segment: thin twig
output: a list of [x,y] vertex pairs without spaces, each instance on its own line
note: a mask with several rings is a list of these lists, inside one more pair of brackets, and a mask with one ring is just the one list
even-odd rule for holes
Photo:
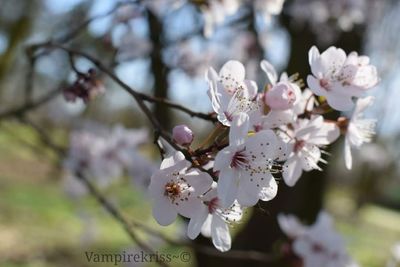
[[[65,51],[69,55],[74,55],[82,57],[88,60],[100,70],[109,76],[109,77],[134,98],[139,107],[146,116],[152,125],[155,130],[159,132],[159,136],[165,139],[176,151],[180,151],[185,157],[188,161],[192,163],[192,166],[204,172],[206,172],[214,178],[215,176],[212,171],[206,170],[195,161],[192,158],[190,154],[187,150],[182,148],[175,143],[172,139],[169,133],[165,131],[159,122],[152,113],[148,107],[147,107],[143,98],[143,94],[138,92],[125,83],[120,79],[116,75],[113,71],[108,68],[97,59],[90,55],[84,52],[72,49],[64,46],[60,44],[48,43],[43,44],[44,47],[59,49]],[[32,49],[38,49],[42,48],[42,45],[34,45]]]

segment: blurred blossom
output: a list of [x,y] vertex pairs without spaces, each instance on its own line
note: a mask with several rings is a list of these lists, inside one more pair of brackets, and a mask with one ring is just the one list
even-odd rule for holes
[[148,39],[136,36],[133,32],[129,31],[120,39],[118,46],[117,45],[118,51],[117,59],[120,63],[122,61],[133,60],[137,58],[148,56],[152,49],[152,44]]
[[65,100],[69,102],[75,102],[79,98],[83,100],[86,103],[93,99],[97,96],[105,92],[105,88],[100,80],[97,79],[95,69],[89,69],[88,73],[78,73],[78,76],[75,82],[71,85],[63,89],[63,93]]
[[220,1],[206,1],[206,4],[201,6],[202,11],[204,16],[204,36],[209,37],[214,33],[214,29],[225,21],[225,18],[232,15],[236,13],[240,6],[240,0],[222,0]]
[[303,260],[303,267],[353,267],[358,266],[349,256],[346,250],[344,241],[339,233],[335,231],[332,219],[326,212],[320,212],[316,221],[313,225],[309,226],[302,225],[296,217],[292,215],[278,215],[278,222],[283,232],[291,239],[293,252]]
[[289,14],[293,17],[296,24],[308,23],[313,31],[316,33],[320,42],[325,43],[333,42],[339,36],[341,31],[347,32],[352,30],[354,26],[364,23],[367,17],[369,6],[374,1],[366,0],[295,0],[289,5],[288,10]]
[[270,21],[272,15],[278,15],[281,13],[285,0],[254,0],[254,5],[255,9],[261,13],[265,21]]
[[352,161],[351,148],[358,148],[365,143],[371,142],[374,135],[375,135],[375,131],[376,119],[367,119],[363,118],[363,113],[365,109],[372,105],[374,98],[370,96],[358,100],[354,111],[352,116],[350,120],[346,119],[341,121],[339,119],[339,126],[344,122],[346,128],[345,145],[344,154],[345,152],[345,162],[348,169],[352,169]]
[[[142,129],[137,130],[127,129],[121,126],[117,126],[111,129],[97,129],[91,128],[72,132],[70,140],[70,147],[68,156],[64,163],[64,166],[67,172],[67,176],[65,185],[70,186],[66,191],[75,190],[77,195],[83,193],[77,185],[69,180],[76,172],[81,172],[87,175],[96,182],[98,186],[105,187],[120,177],[127,171],[134,176],[137,172],[149,179],[151,169],[151,163],[140,155],[137,150],[138,145],[146,142],[148,138],[148,134],[146,130]],[[141,185],[144,184],[143,177],[138,177]]]
[[[221,0],[217,1],[200,1],[200,7],[203,13],[204,19],[204,35],[207,37],[211,37],[213,34],[216,28],[224,23],[227,17],[231,16],[237,13],[243,3],[248,3],[247,1],[241,0]],[[248,2],[252,4],[256,12],[260,13],[262,17],[265,22],[270,22],[271,16],[280,14],[285,0],[257,0]]]
[[120,23],[127,23],[132,19],[139,17],[141,14],[141,13],[137,6],[136,6],[129,4],[125,4],[121,6],[120,6],[115,13],[113,19],[113,23],[117,24]]
[[372,143],[362,146],[358,154],[359,162],[376,170],[382,170],[388,167],[388,165],[392,163],[391,155],[386,150],[383,146],[378,144]]
[[391,258],[387,263],[386,267],[398,267],[400,264],[400,242],[395,243],[391,249]]
[[162,16],[169,12],[170,12],[179,8],[185,3],[185,0],[145,0],[143,2],[145,6],[158,16]]

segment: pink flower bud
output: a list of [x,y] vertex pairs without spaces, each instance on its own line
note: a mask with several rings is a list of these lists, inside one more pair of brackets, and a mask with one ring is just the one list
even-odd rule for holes
[[298,98],[300,90],[296,84],[285,81],[281,81],[275,85],[269,90],[267,92],[264,99],[266,104],[273,110],[284,110],[292,108]]
[[173,138],[176,143],[183,146],[187,146],[191,144],[194,138],[194,137],[193,133],[191,129],[185,125],[178,125],[173,128]]

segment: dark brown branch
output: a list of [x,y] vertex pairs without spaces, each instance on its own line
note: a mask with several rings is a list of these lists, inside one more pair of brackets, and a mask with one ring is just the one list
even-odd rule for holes
[[29,49],[52,48],[59,49],[65,51],[69,55],[73,55],[82,57],[88,60],[100,70],[109,76],[115,82],[129,94],[134,98],[139,107],[146,116],[152,125],[155,130],[159,132],[159,136],[163,138],[177,151],[182,152],[187,160],[192,163],[193,167],[197,168],[202,171],[210,174],[215,179],[215,175],[210,171],[206,170],[197,164],[192,158],[190,154],[187,150],[182,148],[175,143],[172,139],[169,133],[164,130],[162,126],[149,109],[144,102],[143,94],[136,91],[129,86],[116,76],[114,72],[104,65],[97,59],[87,53],[69,48],[60,44],[48,43],[34,45]]
[[142,99],[149,102],[162,104],[166,105],[171,108],[179,110],[187,114],[192,117],[196,117],[201,119],[210,121],[214,123],[218,121],[216,117],[212,114],[208,114],[200,112],[195,112],[186,107],[183,106],[166,99],[160,98],[155,97],[141,93],[139,93]]

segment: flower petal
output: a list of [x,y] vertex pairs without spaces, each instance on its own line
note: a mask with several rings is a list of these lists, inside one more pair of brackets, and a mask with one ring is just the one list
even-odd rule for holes
[[199,210],[198,210],[196,215],[190,219],[190,221],[188,225],[187,234],[189,238],[193,240],[194,239],[199,235],[204,224],[209,214],[206,206],[204,204],[203,207]]
[[277,80],[278,80],[278,76],[274,67],[266,60],[262,60],[260,64],[260,65],[262,69],[266,74],[269,80],[269,81],[272,85],[276,84]]
[[283,178],[285,182],[288,186],[294,186],[300,177],[302,173],[302,165],[300,159],[296,156],[291,156],[285,163],[283,167]]
[[213,169],[215,171],[220,171],[230,166],[232,159],[233,156],[236,151],[237,150],[232,150],[235,148],[229,146],[218,152],[218,153],[216,156]]
[[326,91],[323,87],[322,88],[318,79],[311,75],[308,75],[307,78],[307,83],[310,90],[315,94],[319,96],[327,95],[325,94],[327,93]]
[[240,113],[234,117],[230,130],[229,135],[229,139],[230,145],[238,146],[244,143],[246,137],[249,129],[249,117],[246,113],[242,112]]
[[195,195],[199,195],[205,193],[211,186],[213,182],[213,180],[211,176],[207,173],[203,172],[199,172],[198,170],[193,170],[191,171],[185,175],[185,178],[188,184],[193,187],[195,191]]
[[242,63],[238,61],[234,60],[230,60],[224,64],[219,73],[219,76],[223,79],[227,77],[231,77],[235,79],[236,81],[240,82],[244,80],[245,76],[245,69]]
[[278,223],[282,231],[289,237],[293,239],[298,237],[304,234],[306,227],[302,224],[300,222],[295,216],[291,215],[289,215],[279,214],[277,217]]
[[352,157],[350,144],[348,139],[346,137],[344,147],[344,154],[345,164],[347,168],[347,169],[351,170],[352,168]]
[[153,215],[156,220],[160,225],[165,226],[169,225],[173,222],[174,222],[177,216],[177,211],[176,211],[174,206],[173,205],[168,199],[164,198],[160,198],[159,201],[155,201],[152,211]]
[[259,194],[259,196],[260,200],[264,201],[268,201],[271,200],[276,197],[278,190],[278,186],[276,182],[274,177],[271,177],[268,186],[263,186]]
[[223,252],[228,251],[231,247],[231,239],[228,226],[219,216],[214,215],[212,218],[211,225],[211,231],[212,241],[214,245],[219,251]]
[[209,238],[211,237],[211,223],[213,215],[209,214],[208,215],[208,216],[205,221],[202,227],[201,232],[202,235]]
[[326,95],[328,104],[333,108],[339,111],[347,111],[353,108],[354,104],[350,96],[348,96],[337,94],[333,92],[331,92]]
[[233,169],[229,168],[225,168],[225,169],[220,171],[217,190],[218,192],[218,196],[221,202],[221,206],[225,208],[227,208],[231,206],[236,198],[237,194],[238,186],[238,178],[240,177],[237,177],[238,173],[233,171]]

